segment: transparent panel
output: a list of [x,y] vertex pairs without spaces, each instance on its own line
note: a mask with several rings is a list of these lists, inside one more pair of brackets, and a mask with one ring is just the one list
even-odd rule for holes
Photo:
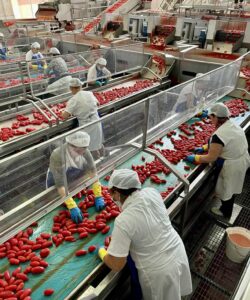
[[[80,131],[87,132],[90,136],[90,143],[89,148],[91,155],[96,162],[97,171],[100,172],[107,168],[114,166],[117,161],[131,152],[138,151],[130,145],[133,142],[138,143],[141,148],[144,127],[145,129],[145,102],[136,103],[136,109],[133,105],[103,118],[98,121],[91,123],[91,125],[80,127]],[[69,147],[66,157],[66,162],[74,164],[75,168],[79,164],[83,163],[84,167],[79,168],[88,171],[89,178],[95,175],[94,168],[92,165],[92,160],[88,154],[86,159],[90,162],[85,167],[84,162],[81,162],[80,157],[82,150]],[[70,187],[70,193],[77,187],[70,181],[67,181]],[[68,136],[69,140],[72,136]],[[129,123],[128,121],[128,117],[129,115]]]
[[175,128],[202,110],[206,108],[216,101],[232,91],[235,87],[237,82],[242,60],[240,59],[236,61],[206,74],[160,93],[150,98],[147,140],[150,141],[156,136],[162,133]]
[[5,102],[12,99],[25,94],[26,86],[24,85],[25,83],[25,79],[23,75],[22,69],[25,68],[22,63],[18,62],[16,63],[7,63],[1,64],[0,73],[0,105],[1,105]]
[[[139,43],[132,46],[123,46],[115,48],[101,48],[83,52],[53,56],[49,55],[43,59],[33,60],[29,63],[27,71],[29,79],[28,80],[31,84],[31,91],[36,95],[40,95],[46,93],[50,93],[53,95],[57,95],[69,92],[69,82],[72,77],[77,77],[86,85],[94,85],[97,80],[104,83],[117,74],[126,72],[127,73],[133,72],[141,70],[142,67],[148,60],[150,56],[143,53],[143,45]],[[107,59],[107,65],[105,69],[98,69],[95,64],[96,60],[102,57]]]
[[[20,205],[24,204],[32,198],[47,190],[46,183],[47,172],[50,164],[51,154],[60,141],[59,139],[56,144],[52,143],[47,143],[38,147],[34,147],[17,155],[13,155],[10,160],[9,158],[1,160],[0,189],[0,208],[6,213]],[[45,201],[50,201],[54,199],[48,199]]]

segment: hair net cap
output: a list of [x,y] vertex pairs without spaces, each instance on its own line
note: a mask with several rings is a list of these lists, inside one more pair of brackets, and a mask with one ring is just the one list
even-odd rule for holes
[[141,187],[141,183],[139,179],[138,175],[135,171],[128,169],[121,169],[119,170],[114,170],[114,171],[111,176],[109,182],[109,188],[116,187],[122,189],[127,189],[136,188],[140,189]]
[[55,47],[51,47],[53,48],[50,48],[49,53],[52,54],[56,54],[60,55],[60,51]]
[[76,132],[66,137],[66,142],[76,147],[80,147],[78,148],[84,147],[88,147],[90,143],[90,138],[89,134],[85,132],[79,131],[80,132]]
[[72,87],[81,87],[82,86],[82,82],[77,78],[72,78],[70,81],[69,86]]
[[31,48],[40,49],[40,44],[37,42],[35,42],[31,44]]
[[216,116],[220,118],[228,117],[230,116],[230,112],[227,106],[222,103],[216,103],[218,104],[213,105],[211,109],[210,110],[210,114],[214,114]]
[[98,64],[106,66],[107,64],[107,63],[106,59],[101,57],[102,58],[98,58],[96,61],[96,64]]

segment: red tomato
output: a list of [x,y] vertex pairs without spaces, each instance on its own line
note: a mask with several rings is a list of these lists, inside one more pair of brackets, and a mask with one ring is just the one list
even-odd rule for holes
[[96,250],[96,246],[92,245],[90,247],[89,245],[88,252],[90,253],[94,252]]
[[44,248],[46,249],[42,249],[40,252],[40,256],[43,258],[47,257],[50,253],[50,249],[48,248]]
[[45,269],[43,268],[45,267],[37,266],[36,267],[32,267],[31,272],[34,274],[38,274],[43,273]]
[[87,254],[87,251],[85,250],[79,250],[75,252],[75,255],[78,256],[82,256]]
[[46,289],[45,291],[44,289],[44,294],[45,296],[49,296],[53,294],[54,292],[54,290],[52,289]]

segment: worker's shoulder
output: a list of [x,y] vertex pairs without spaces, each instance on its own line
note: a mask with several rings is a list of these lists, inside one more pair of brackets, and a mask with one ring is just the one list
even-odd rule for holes
[[56,148],[52,151],[50,159],[54,161],[60,161],[61,159],[61,157],[62,147],[64,152],[65,148],[65,145],[61,146],[60,146]]

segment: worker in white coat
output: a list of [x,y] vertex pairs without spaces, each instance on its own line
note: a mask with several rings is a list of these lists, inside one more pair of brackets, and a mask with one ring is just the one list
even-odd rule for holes
[[115,271],[119,271],[125,266],[129,252],[135,264],[138,271],[139,279],[144,300],[181,300],[181,296],[187,295],[192,292],[192,285],[189,265],[185,249],[182,240],[172,226],[168,215],[160,194],[154,188],[145,188],[141,190],[141,185],[137,172],[127,169],[114,170],[109,181],[109,185],[110,193],[114,201],[121,203],[122,211],[115,221],[111,242],[107,250],[100,248],[98,252],[99,256],[109,268]]
[[29,62],[29,67],[35,70],[42,70],[46,69],[47,66],[43,56],[40,52],[40,44],[37,42],[35,42],[31,44],[31,50],[29,50],[26,54],[26,61]]
[[50,84],[64,77],[69,76],[69,73],[67,65],[64,59],[60,55],[60,51],[55,47],[51,47],[53,48],[50,48],[49,52],[53,57],[48,65],[48,66],[45,72],[46,75],[50,75],[52,76],[49,81],[49,85]]
[[69,74],[67,65],[65,61],[62,57],[59,56],[61,52],[55,47],[51,47],[49,53],[54,57],[50,62],[46,70],[45,71],[45,75],[50,76],[48,75],[52,75],[52,76],[49,80],[49,84],[46,90],[46,91],[56,95],[59,94],[66,93],[70,92],[69,84],[73,77]]
[[[47,173],[46,184],[47,188],[55,185],[60,196],[65,197],[66,195],[64,177],[64,172],[66,172],[66,177],[68,185],[71,186],[76,182],[78,182],[87,178],[96,176],[96,167],[92,156],[88,148],[90,141],[89,135],[85,132],[78,131],[66,137],[66,143],[53,151],[51,155],[49,168]],[[74,200],[70,197],[65,202],[66,205],[70,212],[72,220],[76,223],[82,222],[82,215],[80,210]],[[95,207],[98,211],[104,208],[105,204],[102,196],[101,185],[98,180],[91,186],[95,197]]]
[[[176,103],[173,109],[175,112],[180,113],[186,113],[196,109],[199,106],[202,112],[202,110],[205,103],[206,98],[206,94],[208,90],[210,78],[210,76],[206,75],[207,76],[202,76],[205,74],[200,73],[196,74],[197,80],[186,85],[181,91],[179,95]],[[203,112],[205,113],[201,116],[203,117],[207,117],[207,112]]]
[[[79,127],[90,123],[94,121],[99,120],[98,109],[98,101],[91,91],[82,91],[81,88],[82,84],[80,80],[75,78],[70,81],[70,89],[73,95],[73,96],[68,102],[64,112],[63,111],[62,116],[65,120],[72,116],[76,117],[79,123]],[[103,136],[101,122],[90,126],[84,129],[90,135],[91,139],[89,149],[95,159],[100,157],[103,146],[102,141],[103,143]]]
[[93,85],[97,87],[103,86],[103,85],[107,84],[109,79],[110,79],[111,75],[110,71],[106,68],[107,63],[106,59],[105,59],[101,57],[96,60],[95,64],[94,64],[89,68],[87,77],[87,81],[89,85]]
[[250,165],[250,159],[248,151],[248,143],[243,129],[229,119],[230,113],[228,108],[222,103],[218,103],[211,108],[210,115],[211,122],[216,126],[216,130],[211,137],[209,145],[205,145],[201,148],[197,148],[196,152],[201,153],[208,149],[208,153],[205,155],[188,155],[187,160],[191,162],[202,163],[207,163],[216,162],[218,170],[218,177],[215,190],[216,198],[221,199],[221,207],[212,207],[211,211],[215,214],[223,217],[230,218],[232,214],[235,195],[241,193],[243,186],[246,172]]

